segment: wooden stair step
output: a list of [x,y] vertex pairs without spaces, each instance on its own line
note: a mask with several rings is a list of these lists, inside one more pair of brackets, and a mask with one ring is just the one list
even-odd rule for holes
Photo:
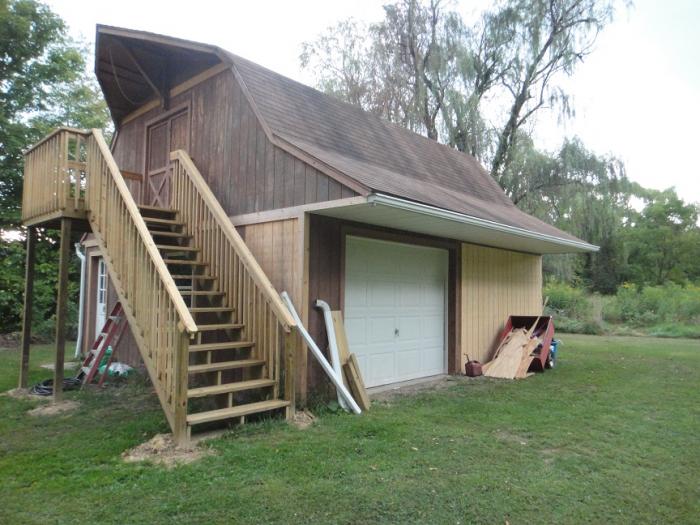
[[254,347],[254,342],[248,341],[229,341],[231,342],[207,343],[189,345],[189,351],[194,352],[235,349]]
[[139,204],[137,208],[141,211],[173,214],[177,213],[177,210],[168,208],[164,208],[156,206]]
[[176,279],[209,280],[217,280],[218,277],[206,275],[184,274],[171,274],[171,276],[174,280]]
[[147,224],[161,225],[176,226],[184,226],[183,222],[173,219],[167,219],[155,217],[150,217],[144,216],[143,219]]
[[213,291],[194,291],[190,289],[182,289],[181,290],[179,286],[178,289],[182,295],[193,296],[223,296],[225,292]]
[[188,389],[188,398],[201,397],[255,389],[260,388],[266,388],[274,385],[275,381],[271,379],[256,379],[254,380],[242,381],[238,382],[202,387]]
[[204,331],[227,330],[236,330],[242,328],[244,325],[240,323],[223,323],[219,324],[210,324],[202,325],[198,324],[197,327],[200,332]]
[[192,307],[188,309],[192,313],[206,313],[229,312],[233,313],[234,309],[226,307]]
[[191,414],[187,415],[187,424],[194,425],[214,421],[235,418],[243,416],[277,409],[287,407],[290,403],[284,400],[267,400],[267,401],[245,404],[234,407],[203,412]]
[[164,264],[179,265],[200,266],[205,267],[210,265],[204,262],[182,259],[163,259]]
[[187,234],[178,232],[167,231],[153,230],[149,230],[149,231],[153,237],[158,237],[181,238],[186,239],[192,238],[192,235]]
[[201,251],[199,248],[186,246],[174,245],[168,245],[156,244],[156,248],[163,251],[170,251],[197,252]]
[[199,373],[203,373],[244,368],[251,368],[264,365],[266,361],[255,359],[242,359],[238,360],[226,361],[195,365],[190,365],[188,368],[188,373],[192,374]]

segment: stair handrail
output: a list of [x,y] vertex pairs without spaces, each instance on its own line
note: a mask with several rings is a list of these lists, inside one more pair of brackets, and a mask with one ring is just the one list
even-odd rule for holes
[[[124,180],[122,175],[102,134],[99,129],[92,129],[91,134],[122,198],[125,206],[147,252],[158,274],[179,317],[178,329],[192,335],[198,333],[198,328],[161,255],[150,233],[134,199]],[[94,184],[88,184],[87,193],[95,191]],[[93,173],[89,173],[90,178]]]
[[[289,333],[297,324],[282,301],[278,293],[248,247],[235,228],[218,200],[186,151],[180,149],[172,152],[170,156],[171,161],[179,162],[190,180],[196,188],[202,199],[206,204],[210,212],[229,243],[237,253],[251,277],[264,296],[285,331]],[[172,187],[171,191],[175,196],[178,190]]]

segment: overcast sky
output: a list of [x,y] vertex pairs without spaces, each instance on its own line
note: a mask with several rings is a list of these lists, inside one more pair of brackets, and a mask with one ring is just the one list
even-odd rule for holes
[[[619,13],[616,19],[599,37],[594,52],[571,78],[560,80],[574,97],[576,116],[562,125],[546,114],[539,118],[535,132],[539,147],[555,150],[564,137],[578,135],[588,147],[599,153],[611,153],[625,160],[629,177],[645,186],[661,189],[674,185],[684,200],[700,202],[700,170],[695,159],[698,147],[700,110],[700,2],[693,0],[636,0],[633,9]],[[350,17],[371,22],[382,18],[382,0],[333,1],[329,0],[257,0],[220,2],[205,0],[183,2],[172,0],[122,0],[118,2],[98,0],[48,0],[53,9],[66,20],[73,35],[94,43],[95,24],[99,23],[145,30],[217,45],[295,79],[312,85],[313,80],[301,70],[298,58],[302,42],[313,38],[336,21]],[[454,4],[467,20],[489,3],[485,0],[467,1]]]

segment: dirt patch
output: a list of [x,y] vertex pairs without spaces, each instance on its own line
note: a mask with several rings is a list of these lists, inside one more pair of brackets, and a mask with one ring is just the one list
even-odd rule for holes
[[65,413],[73,411],[79,408],[80,404],[77,401],[66,400],[56,403],[52,403],[41,406],[28,411],[28,414],[32,416],[51,416]]
[[40,396],[31,393],[28,389],[20,388],[15,388],[2,393],[0,395],[10,397],[14,399],[25,400],[35,400],[48,401],[52,398],[48,397]]
[[524,446],[528,445],[528,440],[526,437],[506,431],[502,430],[497,430],[495,433],[495,437],[500,441],[508,443],[515,443]]
[[191,463],[213,453],[208,450],[202,450],[196,446],[184,447],[178,447],[175,443],[171,434],[157,434],[148,441],[137,446],[122,453],[122,458],[126,463],[141,462],[148,462],[163,466],[169,469],[179,465]]
[[[79,364],[78,362],[72,361],[67,361],[69,362],[64,362],[64,370],[68,371],[69,370],[73,370],[78,368]],[[46,363],[40,365],[41,368],[53,371],[55,368],[55,363]]]
[[304,410],[295,412],[294,417],[291,423],[298,429],[303,430],[308,428],[313,425],[316,419],[312,413],[307,410]]
[[457,375],[440,376],[435,378],[410,381],[386,387],[377,387],[369,390],[368,393],[372,401],[385,402],[397,397],[408,396],[427,391],[437,391],[445,389],[459,382],[466,382],[473,379],[465,376]]

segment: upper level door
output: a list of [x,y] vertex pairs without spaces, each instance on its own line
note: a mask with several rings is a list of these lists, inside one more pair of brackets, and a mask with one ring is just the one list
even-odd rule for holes
[[148,205],[168,208],[170,204],[171,189],[170,164],[170,152],[179,149],[188,149],[189,143],[189,112],[187,107],[173,112],[147,126],[146,139],[146,165],[145,169],[146,179],[144,200]]

